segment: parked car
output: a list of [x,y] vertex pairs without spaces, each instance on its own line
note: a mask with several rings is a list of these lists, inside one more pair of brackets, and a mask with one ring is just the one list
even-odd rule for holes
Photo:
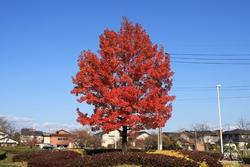
[[64,146],[60,146],[56,148],[59,150],[62,150],[66,148]]
[[52,145],[45,145],[44,144],[43,149],[49,150],[53,150],[54,148],[54,146]]

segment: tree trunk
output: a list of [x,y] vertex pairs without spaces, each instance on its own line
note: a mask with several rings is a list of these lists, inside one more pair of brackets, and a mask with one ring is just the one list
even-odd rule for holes
[[127,151],[127,126],[123,126],[122,129],[122,151],[125,152]]

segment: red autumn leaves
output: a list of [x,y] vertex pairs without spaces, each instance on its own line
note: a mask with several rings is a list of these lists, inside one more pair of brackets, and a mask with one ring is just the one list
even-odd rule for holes
[[111,30],[105,30],[100,37],[100,49],[97,55],[89,51],[84,51],[80,56],[78,62],[79,70],[73,80],[75,87],[71,93],[78,95],[78,102],[85,102],[94,106],[94,112],[90,117],[78,110],[78,122],[85,125],[89,125],[102,129],[106,132],[117,129],[123,126],[128,126],[132,130],[136,130],[163,127],[166,122],[171,116],[172,107],[171,104],[175,97],[168,95],[172,85],[172,79],[173,73],[170,68],[170,63],[169,56],[165,54],[163,48],[158,49],[157,45],[153,45],[149,37],[140,25],[131,23],[125,19],[122,24],[120,31],[116,32]]

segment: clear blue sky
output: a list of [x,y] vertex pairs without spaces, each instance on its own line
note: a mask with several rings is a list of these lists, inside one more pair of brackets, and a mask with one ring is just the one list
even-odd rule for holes
[[[164,46],[166,51],[172,53],[189,54],[200,53],[209,55],[201,55],[202,58],[219,58],[214,54],[233,54],[233,58],[243,58],[250,59],[250,0],[237,0],[177,1],[130,0],[84,1],[45,0],[41,1],[25,0],[0,0],[0,80],[0,115],[4,115],[17,121],[32,122],[36,128],[43,129],[45,125],[68,125],[72,127],[77,126],[75,109],[79,107],[87,112],[91,112],[91,107],[76,102],[76,98],[69,93],[73,86],[71,78],[77,71],[77,57],[82,50],[89,49],[96,52],[99,45],[98,37],[105,28],[118,30],[123,16],[134,22],[140,23],[146,30],[154,43]],[[250,65],[234,65],[224,64],[220,65],[202,64],[190,64],[172,63],[172,68],[175,73],[174,80],[174,88],[172,92],[177,98],[173,105],[173,115],[167,124],[164,130],[173,131],[183,128],[189,129],[192,124],[205,122],[213,126],[218,125],[215,84],[222,83],[221,93],[222,99],[223,124],[234,124],[242,117],[250,119]],[[193,58],[195,55],[176,55],[182,57]],[[245,86],[243,87],[231,87],[233,86]],[[250,62],[248,59],[243,62]]]

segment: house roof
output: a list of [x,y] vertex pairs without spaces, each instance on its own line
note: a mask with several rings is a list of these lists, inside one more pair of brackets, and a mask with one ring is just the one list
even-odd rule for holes
[[[50,134],[50,136],[63,137],[71,137],[76,136],[71,133],[65,130],[61,129],[59,130],[54,133]],[[62,132],[64,133],[61,133]]]
[[61,130],[56,131],[56,134],[59,134],[60,132],[64,132],[68,134],[72,134],[71,133],[63,129],[59,129]]
[[6,135],[6,133],[0,131],[0,135]]
[[145,131],[139,131],[138,134],[140,135],[144,134],[151,135],[151,134]]
[[250,135],[250,130],[237,129],[233,129],[235,130],[227,131],[223,132],[224,135]]
[[[0,138],[0,143],[3,144],[18,144],[18,142],[9,138],[8,137],[7,133],[3,138]],[[6,134],[2,132],[1,134]]]
[[21,129],[21,135],[26,136],[43,136],[43,132],[41,131],[37,131],[34,129],[28,128],[25,128]]

